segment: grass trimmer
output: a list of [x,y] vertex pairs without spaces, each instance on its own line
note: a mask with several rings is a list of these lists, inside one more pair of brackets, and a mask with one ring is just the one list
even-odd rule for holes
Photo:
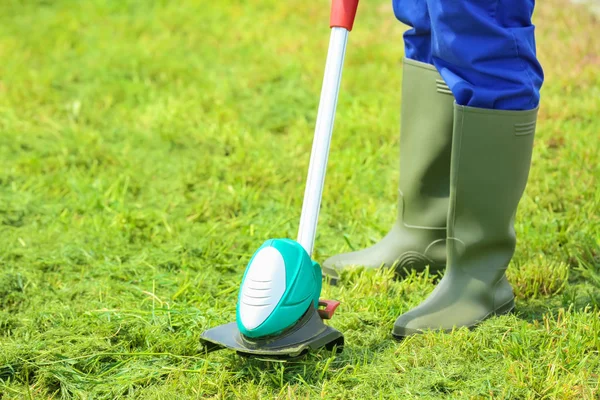
[[330,20],[331,34],[304,198],[297,241],[289,239],[269,239],[255,252],[246,268],[239,293],[236,314],[236,321],[207,330],[202,335],[201,339],[207,351],[226,348],[234,350],[243,355],[274,357],[295,357],[312,350],[322,348],[342,350],[345,337],[338,331],[322,322],[332,317],[340,302],[320,299],[322,283],[321,265],[311,259],[314,243],[323,187],[348,35],[352,27],[359,0],[333,0]]

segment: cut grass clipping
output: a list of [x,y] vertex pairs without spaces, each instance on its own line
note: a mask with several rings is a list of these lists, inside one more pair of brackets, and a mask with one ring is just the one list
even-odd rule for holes
[[[328,399],[417,398],[591,399],[600,397],[600,151],[598,137],[600,130],[600,23],[584,8],[555,0],[539,1],[535,17],[539,55],[546,72],[531,178],[517,216],[518,248],[508,273],[517,295],[517,314],[488,320],[474,331],[459,330],[451,334],[430,333],[397,343],[389,335],[395,317],[423,300],[434,287],[435,278],[422,273],[397,282],[388,273],[356,272],[344,275],[340,287],[325,286],[323,295],[343,302],[332,324],[346,334],[347,346],[340,356],[323,351],[289,364],[242,359],[229,352],[199,354],[199,334],[207,328],[233,320],[238,286],[249,256],[268,237],[295,237],[309,155],[328,40],[329,1],[142,1],[4,0],[0,2],[0,356],[0,398],[178,399],[185,398],[324,398]],[[384,234],[395,218],[403,25],[395,20],[388,0],[362,3],[347,55],[318,233],[316,259],[372,244]]]

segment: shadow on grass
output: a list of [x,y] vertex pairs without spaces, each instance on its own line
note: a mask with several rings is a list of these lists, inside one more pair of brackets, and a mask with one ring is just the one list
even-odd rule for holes
[[556,317],[561,309],[570,309],[573,313],[587,312],[591,309],[600,310],[600,287],[586,280],[582,280],[577,283],[568,285],[561,294],[546,298],[528,299],[522,300],[517,303],[516,312],[516,316],[529,322],[543,321],[545,315]]
[[396,344],[392,341],[383,341],[365,347],[345,346],[342,352],[336,354],[332,351],[322,350],[305,355],[296,359],[271,361],[242,357],[231,354],[231,367],[239,372],[235,375],[240,382],[246,382],[250,381],[256,384],[264,385],[274,390],[280,390],[288,385],[302,384],[313,387],[331,379],[335,376],[337,381],[343,380],[345,384],[352,384],[352,381],[358,379],[353,372],[358,366],[362,367],[375,363],[381,355],[393,349]]

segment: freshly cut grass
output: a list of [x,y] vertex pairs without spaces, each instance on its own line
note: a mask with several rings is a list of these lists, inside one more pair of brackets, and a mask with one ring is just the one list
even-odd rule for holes
[[[233,320],[239,280],[250,255],[268,237],[295,237],[328,39],[328,2],[278,1],[219,2],[197,1],[143,1],[3,0],[0,4],[0,348],[0,398],[217,398],[419,398],[591,399],[600,397],[600,73],[599,21],[583,8],[554,0],[539,2],[536,16],[539,52],[546,74],[531,178],[517,217],[518,249],[508,273],[517,295],[517,314],[489,320],[473,331],[459,330],[451,334],[430,333],[395,343],[389,335],[395,317],[422,301],[436,284],[433,276],[414,274],[398,282],[389,273],[357,271],[345,275],[340,287],[324,286],[324,295],[344,302],[331,324],[345,333],[348,346],[340,356],[321,351],[297,362],[279,363],[243,359],[225,351],[206,356],[200,352],[199,335],[206,328]],[[388,1],[363,3],[350,40],[318,233],[316,259],[376,242],[394,221],[397,183],[400,69],[403,26],[395,20]]]

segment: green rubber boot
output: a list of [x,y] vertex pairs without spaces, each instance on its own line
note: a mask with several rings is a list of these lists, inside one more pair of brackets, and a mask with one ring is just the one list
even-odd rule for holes
[[323,273],[335,280],[342,269],[352,266],[360,266],[371,268],[395,266],[398,272],[409,270],[423,271],[428,264],[433,273],[444,268],[446,253],[445,247],[446,223],[449,193],[449,177],[454,98],[434,66],[405,58],[403,70],[400,149],[400,176],[398,214],[396,223],[388,234],[379,242],[364,250],[336,255],[323,262]]
[[514,308],[514,293],[504,273],[514,253],[516,238],[513,224],[517,207],[527,182],[532,153],[537,114],[537,109],[526,111],[496,111],[455,105],[451,168],[450,205],[448,215],[448,244],[447,253],[448,261],[446,273],[429,297],[417,307],[396,319],[392,334],[399,338],[429,330],[440,330],[450,331],[455,327],[473,327],[490,316],[508,313]]

